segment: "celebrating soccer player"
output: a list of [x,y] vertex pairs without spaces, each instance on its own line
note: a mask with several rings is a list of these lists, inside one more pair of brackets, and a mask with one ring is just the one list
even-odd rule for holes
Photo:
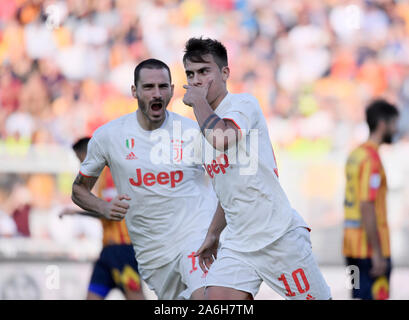
[[[206,184],[204,170],[201,165],[195,165],[184,161],[186,141],[182,139],[189,130],[198,131],[196,122],[166,110],[173,94],[173,88],[169,66],[158,60],[151,59],[141,62],[134,70],[134,84],[131,88],[133,96],[138,100],[138,111],[125,115],[98,128],[89,142],[87,156],[73,185],[72,197],[75,203],[86,210],[96,212],[105,217],[115,220],[125,219],[135,252],[141,277],[160,299],[192,298],[203,299],[204,274],[196,263],[195,251],[203,240],[217,205],[216,197],[210,184]],[[118,194],[112,201],[108,202],[93,195],[90,191],[105,165],[110,168]]]
[[[262,280],[286,299],[331,299],[330,291],[320,271],[312,252],[308,225],[291,206],[279,182],[277,167],[264,116],[256,99],[249,94],[233,94],[228,92],[226,86],[230,71],[225,47],[217,40],[192,38],[186,44],[183,60],[188,84],[183,87],[187,90],[182,101],[193,108],[197,121],[206,140],[214,149],[214,156],[212,160],[207,152],[203,158],[206,170],[211,178],[220,204],[215,214],[205,240],[198,252],[202,269],[209,270],[206,279],[206,299],[252,299],[258,291]],[[220,233],[226,227],[224,240],[219,251],[217,250]],[[256,165],[247,169],[245,159],[249,159],[248,164],[256,161]]]

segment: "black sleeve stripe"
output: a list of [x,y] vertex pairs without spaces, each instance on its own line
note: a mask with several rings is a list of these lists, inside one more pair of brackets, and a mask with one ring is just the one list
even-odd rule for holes
[[212,130],[221,119],[220,119],[218,116],[216,120],[215,118],[208,126],[209,127],[205,129]]
[[213,114],[209,116],[204,122],[201,128],[201,131],[204,132],[204,131],[206,128],[206,127],[210,121],[216,117],[219,118],[216,114]]

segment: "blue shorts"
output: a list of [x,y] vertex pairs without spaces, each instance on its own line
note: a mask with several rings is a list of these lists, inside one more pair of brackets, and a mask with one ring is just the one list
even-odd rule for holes
[[390,258],[387,259],[387,269],[385,275],[375,278],[370,275],[370,271],[372,267],[372,263],[370,258],[364,259],[346,258],[346,262],[347,266],[354,265],[359,268],[359,287],[352,289],[352,298],[356,298],[366,300],[385,300],[389,298],[390,286],[390,276],[392,267]]
[[114,288],[118,288],[124,293],[131,291],[136,292],[141,291],[141,285],[137,263],[132,245],[123,244],[121,245],[106,245],[101,252],[99,259],[95,263],[88,291],[98,295],[104,298],[108,295],[109,291]]

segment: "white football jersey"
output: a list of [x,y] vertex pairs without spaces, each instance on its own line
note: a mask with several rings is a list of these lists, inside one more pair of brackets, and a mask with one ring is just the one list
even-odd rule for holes
[[170,262],[179,254],[182,244],[204,238],[217,206],[217,199],[211,184],[207,179],[203,167],[199,164],[187,164],[182,161],[185,142],[183,141],[184,133],[190,130],[197,133],[198,129],[197,123],[189,119],[167,111],[165,120],[161,127],[152,131],[146,131],[138,124],[136,112],[123,116],[100,127],[96,130],[88,145],[87,156],[80,168],[80,173],[86,176],[98,176],[105,165],[109,166],[118,194],[128,194],[131,199],[129,208],[125,218],[128,231],[134,247],[138,263],[145,269],[157,268]]
[[227,224],[223,245],[234,250],[248,252],[260,249],[275,241],[285,233],[299,226],[308,227],[304,220],[291,206],[286,195],[279,182],[277,166],[266,123],[260,107],[256,99],[248,94],[228,94],[214,111],[219,117],[233,121],[241,130],[242,137],[236,146],[230,147],[225,153],[213,150],[213,155],[209,155],[208,149],[202,147],[202,160],[205,164],[205,168],[213,183],[218,199],[225,212]]

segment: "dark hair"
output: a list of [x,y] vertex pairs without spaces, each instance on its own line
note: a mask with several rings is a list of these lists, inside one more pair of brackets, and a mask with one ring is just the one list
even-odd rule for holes
[[90,139],[89,137],[85,137],[76,141],[72,146],[72,148],[76,153],[81,152],[87,152],[87,146]]
[[218,66],[220,70],[224,67],[228,66],[228,62],[227,51],[224,45],[220,42],[209,38],[205,39],[201,38],[191,38],[186,42],[185,47],[185,53],[183,57],[183,62],[189,60],[193,62],[209,62],[203,59],[203,55],[210,54],[213,56],[215,62]]
[[170,83],[172,82],[171,77],[171,73],[169,67],[163,62],[159,60],[155,59],[148,59],[139,63],[136,67],[134,71],[134,82],[135,86],[136,86],[139,79],[141,69],[145,68],[150,69],[165,69],[168,71]]
[[382,99],[378,99],[373,101],[367,106],[366,111],[366,120],[369,127],[370,133],[374,132],[378,125],[379,121],[388,121],[395,117],[399,117],[399,112],[397,107]]

